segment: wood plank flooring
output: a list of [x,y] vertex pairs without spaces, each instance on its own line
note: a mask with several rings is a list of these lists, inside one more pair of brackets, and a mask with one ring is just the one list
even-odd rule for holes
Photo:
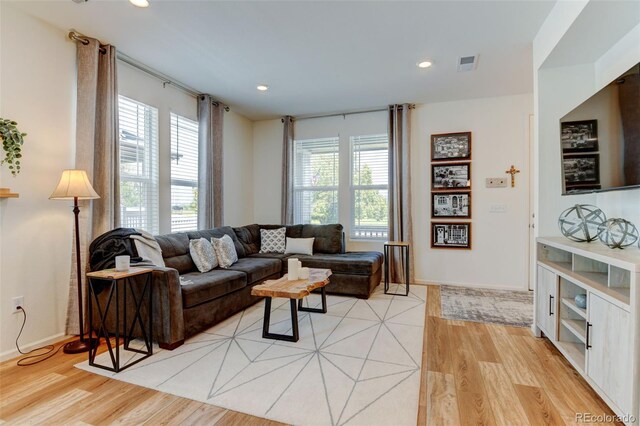
[[[417,425],[575,425],[575,413],[613,414],[579,375],[547,340],[533,337],[528,329],[441,319],[440,287],[428,286],[418,419]],[[278,423],[98,376],[76,369],[72,366],[85,359],[86,354],[70,355],[60,353],[45,362],[29,367],[17,367],[14,360],[0,364],[0,424],[70,424],[99,425],[116,423],[130,425],[274,425]]]

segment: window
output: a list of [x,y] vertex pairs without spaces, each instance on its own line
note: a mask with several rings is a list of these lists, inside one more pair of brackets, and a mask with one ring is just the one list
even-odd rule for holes
[[351,174],[352,178],[351,193],[352,204],[351,213],[351,237],[362,239],[384,239],[388,237],[388,135],[360,136],[351,137]]
[[198,186],[198,123],[184,117],[171,113],[170,117],[171,127],[171,232],[197,230]]
[[143,229],[153,234],[159,234],[159,189],[158,166],[158,109],[122,96],[119,96],[119,138],[121,225],[126,227]]
[[294,141],[293,179],[294,183],[294,223],[304,223],[319,224],[338,223],[338,185],[339,163],[339,137],[330,138],[301,140]]

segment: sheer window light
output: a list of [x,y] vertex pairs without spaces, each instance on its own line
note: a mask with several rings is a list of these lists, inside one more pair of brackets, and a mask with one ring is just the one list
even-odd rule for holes
[[198,194],[198,123],[194,121],[171,112],[170,118],[171,126],[171,232],[197,230]]

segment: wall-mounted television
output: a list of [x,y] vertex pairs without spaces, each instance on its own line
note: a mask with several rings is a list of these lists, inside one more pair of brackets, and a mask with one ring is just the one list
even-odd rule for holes
[[560,119],[560,138],[563,185],[563,195],[636,188],[640,188],[640,62]]

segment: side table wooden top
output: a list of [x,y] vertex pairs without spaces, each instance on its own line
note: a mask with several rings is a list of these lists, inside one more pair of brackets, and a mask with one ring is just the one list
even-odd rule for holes
[[269,297],[275,298],[276,297],[294,299],[301,299],[309,295],[314,290],[326,286],[329,282],[329,277],[332,273],[330,269],[326,269],[310,268],[309,278],[289,281],[287,274],[276,280],[268,280],[260,284],[253,287],[251,293],[254,296]]
[[408,242],[398,241],[386,241],[384,244],[384,245],[389,246],[409,246],[409,244]]
[[105,279],[117,280],[130,277],[147,273],[153,271],[153,268],[143,267],[131,267],[126,271],[116,271],[115,268],[108,269],[86,273],[88,278]]

